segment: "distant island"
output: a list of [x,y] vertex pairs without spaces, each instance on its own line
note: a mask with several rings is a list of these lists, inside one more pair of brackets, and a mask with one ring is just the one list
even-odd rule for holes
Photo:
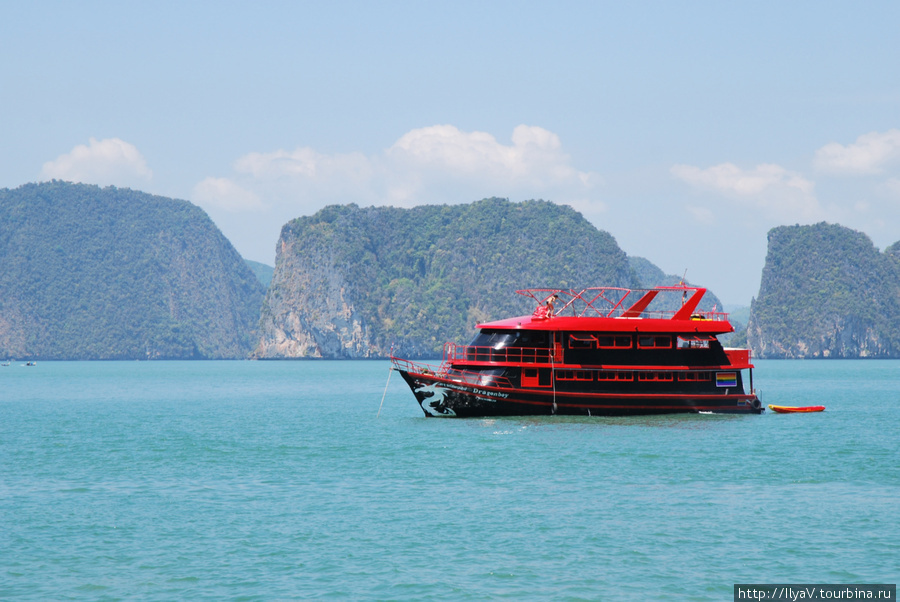
[[246,358],[257,342],[256,331],[264,287],[205,212],[190,203],[129,190],[53,181],[0,190],[0,356],[22,359],[214,359]]
[[[476,323],[531,311],[531,305],[514,291],[534,287],[580,288],[602,284],[635,288],[678,284],[680,277],[666,274],[646,258],[626,256],[610,233],[599,230],[572,208],[540,200],[517,202],[494,198],[458,205],[429,205],[412,208],[333,206],[287,223],[281,231],[275,267],[243,259],[203,211],[189,202],[123,189],[53,181],[0,191],[0,359],[198,359],[381,358],[393,351],[412,358],[439,357],[444,341],[469,342]],[[822,223],[808,226],[783,226],[772,229],[759,292],[746,316],[732,322],[739,331],[722,339],[726,345],[749,345],[757,358],[900,358],[900,242],[880,253],[866,235],[838,225]],[[701,309],[723,308],[716,296],[709,291]]]
[[[439,357],[445,341],[470,342],[476,323],[512,315],[530,314],[534,308],[527,299],[515,294],[515,290],[538,287],[579,288],[601,285],[631,287],[678,282],[678,276],[668,276],[644,258],[628,258],[609,233],[598,230],[579,213],[569,207],[537,200],[516,203],[493,197],[469,204],[446,206],[429,205],[405,209],[386,207],[330,206],[309,217],[298,218],[284,226],[278,245],[275,273],[261,311],[260,343],[254,356],[262,358],[366,358],[387,356],[392,350],[407,357]],[[703,305],[706,309],[719,302],[710,294]]]
[[865,234],[844,227],[823,223],[806,226],[782,226],[769,231],[767,256],[758,297],[753,300],[748,329],[749,344],[758,358],[900,358],[900,243],[895,243],[881,253]]

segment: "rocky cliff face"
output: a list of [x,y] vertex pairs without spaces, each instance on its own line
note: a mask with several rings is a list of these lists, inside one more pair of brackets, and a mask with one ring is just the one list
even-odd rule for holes
[[366,358],[378,355],[367,336],[364,317],[354,307],[353,300],[347,298],[348,286],[344,272],[340,270],[337,254],[331,246],[307,246],[296,240],[285,240],[282,235],[273,281],[276,285],[270,289],[261,313],[261,340],[256,355],[267,358],[304,358],[308,357],[349,358]]
[[444,341],[469,342],[477,322],[530,313],[534,307],[514,291],[531,287],[636,286],[627,258],[609,234],[597,230],[573,209],[541,201],[513,203],[500,199],[489,199],[468,205],[416,207],[412,209],[341,207],[328,207],[315,215],[294,220],[283,228],[278,247],[275,273],[262,308],[258,358],[296,358],[301,357],[356,358],[385,357],[391,350],[408,357],[433,357],[440,354]]
[[898,357],[900,353],[900,262],[895,244],[882,255],[864,234],[836,225],[821,223],[810,226],[789,226],[776,228],[769,232],[769,246],[758,298],[753,301],[748,329],[748,340],[756,356],[763,358],[825,358]]
[[56,181],[0,191],[0,356],[22,359],[96,359],[245,358],[254,347],[263,288],[229,242],[201,209],[185,201],[163,198],[125,189],[105,188]]

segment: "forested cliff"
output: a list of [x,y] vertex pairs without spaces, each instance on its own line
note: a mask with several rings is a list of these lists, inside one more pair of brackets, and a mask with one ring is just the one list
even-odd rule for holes
[[881,254],[866,235],[838,225],[820,223],[808,226],[782,226],[769,231],[767,256],[758,297],[753,301],[748,329],[748,339],[755,356],[763,358],[819,358],[900,357],[900,243],[896,243]]
[[21,359],[146,359],[169,358],[245,358],[256,343],[256,328],[263,287],[232,246],[203,211],[189,202],[159,197],[127,189],[107,188],[54,181],[0,190],[0,356]]
[[[534,302],[514,293],[517,289],[537,287],[579,288],[598,285],[635,287],[677,283],[679,276],[666,275],[646,259],[627,257],[610,234],[596,229],[573,209],[543,201],[512,202],[491,198],[471,204],[411,208],[332,206],[283,226],[274,275],[268,266],[242,260],[204,212],[188,202],[133,191],[53,181],[0,190],[0,358],[35,359],[130,359],[247,358],[353,358],[385,357],[392,350],[409,357],[434,357],[446,341],[469,342],[476,323],[532,312]],[[708,309],[719,302],[710,293],[702,306]],[[263,281],[273,279],[264,299]]]
[[[573,209],[543,201],[512,202],[494,197],[470,204],[449,206],[421,206],[410,209],[345,206],[330,206],[312,216],[299,218],[284,226],[278,245],[275,273],[262,309],[258,358],[328,357],[333,358],[383,357],[391,351],[409,357],[434,357],[446,341],[469,342],[475,323],[531,313],[534,302],[514,293],[518,289],[537,287],[577,288],[602,285],[631,287],[643,284],[612,236],[597,229]],[[646,261],[648,270],[659,270]]]

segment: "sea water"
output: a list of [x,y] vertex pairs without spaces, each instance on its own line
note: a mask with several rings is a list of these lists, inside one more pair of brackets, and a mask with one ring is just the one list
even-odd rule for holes
[[897,583],[900,561],[900,361],[758,361],[753,378],[767,404],[828,406],[823,414],[754,416],[546,417],[482,419],[426,419],[407,388],[386,362],[48,362],[0,367],[0,598],[7,599],[438,599],[731,599],[734,583]]

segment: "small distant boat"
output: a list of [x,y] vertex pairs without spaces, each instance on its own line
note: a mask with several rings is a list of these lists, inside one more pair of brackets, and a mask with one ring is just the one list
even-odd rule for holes
[[30,361],[25,364],[27,366],[36,366],[36,363]]
[[798,413],[821,412],[825,410],[825,406],[811,406],[797,407],[773,405],[768,405],[769,409],[777,413]]

